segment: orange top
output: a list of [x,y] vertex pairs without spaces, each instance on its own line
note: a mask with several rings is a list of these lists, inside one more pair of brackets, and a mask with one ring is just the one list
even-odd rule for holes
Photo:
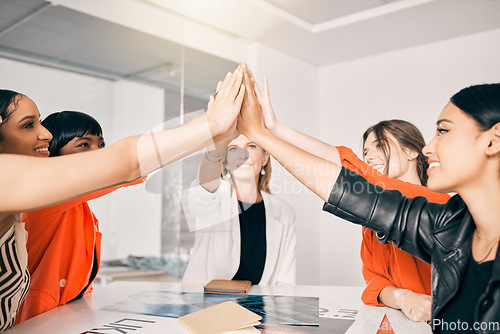
[[[378,296],[381,290],[387,286],[408,289],[418,293],[430,295],[431,291],[431,274],[430,265],[395,247],[393,243],[382,244],[378,241],[375,233],[362,227],[363,238],[361,248],[361,257],[363,264],[362,271],[367,286],[362,295],[362,300],[366,305],[385,306],[378,301]],[[366,178],[370,182],[389,190],[398,190],[405,196],[411,198],[418,196],[427,197],[429,201],[437,203],[446,203],[451,196],[444,194],[433,192],[426,187],[387,177],[369,166],[361,160],[348,147],[338,146],[338,150],[342,165],[347,168]]]
[[92,290],[92,282],[89,283],[94,260],[94,249],[98,266],[100,261],[101,236],[98,225],[98,221],[88,205],[87,201],[103,196],[124,186],[128,186],[144,182],[142,177],[136,181],[96,192],[71,201],[43,209],[21,214],[21,218],[28,233],[27,247],[28,255],[28,267],[31,277],[31,285],[27,296],[17,314],[16,324],[70,301],[79,295],[85,287],[85,295]]

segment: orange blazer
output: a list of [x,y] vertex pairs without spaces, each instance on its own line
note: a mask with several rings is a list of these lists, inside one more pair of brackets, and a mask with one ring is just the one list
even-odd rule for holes
[[28,267],[31,277],[31,283],[29,291],[16,317],[16,324],[70,301],[79,295],[85,287],[85,295],[93,290],[92,284],[89,280],[92,269],[95,249],[98,266],[100,262],[101,236],[99,230],[98,221],[88,204],[87,201],[101,197],[122,187],[144,182],[142,177],[134,182],[98,191],[71,201],[43,209],[24,213],[20,216],[28,233],[27,247],[28,255]]
[[[385,306],[378,301],[378,296],[381,290],[387,286],[408,289],[418,293],[430,295],[431,291],[431,276],[430,265],[395,247],[393,243],[382,244],[378,241],[375,233],[368,229],[362,228],[363,237],[361,246],[362,272],[367,285],[362,295],[362,300],[366,305]],[[410,198],[418,196],[427,197],[429,201],[437,203],[446,203],[450,197],[450,195],[433,192],[426,187],[390,178],[380,173],[361,160],[348,147],[338,146],[338,150],[342,165],[364,177],[370,182],[389,190],[398,190],[405,196]]]

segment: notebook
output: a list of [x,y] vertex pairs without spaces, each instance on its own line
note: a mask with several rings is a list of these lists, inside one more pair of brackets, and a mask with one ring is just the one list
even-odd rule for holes
[[206,293],[229,294],[244,295],[248,294],[248,292],[252,284],[251,281],[243,280],[213,280],[204,286],[204,292]]
[[252,326],[260,324],[261,317],[232,301],[227,301],[178,318],[179,323],[191,334],[205,334],[238,333],[253,333],[253,330],[259,331]]

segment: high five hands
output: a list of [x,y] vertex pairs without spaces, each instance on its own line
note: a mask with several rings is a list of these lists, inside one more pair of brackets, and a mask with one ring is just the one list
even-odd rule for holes
[[[210,97],[206,114],[215,141],[223,141],[227,142],[236,137],[239,132],[251,139],[263,131],[272,130],[272,127],[276,122],[270,103],[267,87],[267,80],[264,81],[264,87],[265,91],[264,95],[260,93],[256,84],[252,73],[245,64],[240,64],[236,70],[232,73],[228,73],[223,82],[219,82],[217,86],[217,93]],[[264,108],[266,115],[262,114]]]

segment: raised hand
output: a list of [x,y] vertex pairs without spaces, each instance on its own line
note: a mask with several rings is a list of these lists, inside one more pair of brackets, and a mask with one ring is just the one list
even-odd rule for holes
[[263,75],[263,94],[260,90],[251,70],[248,68],[248,73],[250,74],[252,83],[253,83],[256,95],[261,106],[264,117],[265,125],[268,130],[273,131],[276,129],[278,123],[274,112],[271,104],[268,85],[268,78],[266,74]]
[[431,307],[432,301],[431,296],[410,291],[401,298],[400,305],[401,310],[410,320],[418,322],[419,321],[427,321],[431,320]]
[[252,81],[252,77],[247,68],[243,63],[244,78],[243,81],[246,88],[240,114],[238,118],[237,130],[251,139],[260,131],[266,129],[264,122],[264,117],[262,113],[262,109],[255,90],[255,86]]
[[240,65],[235,72],[227,74],[223,82],[218,84],[217,97],[211,96],[207,108],[206,115],[213,137],[216,137],[228,132],[234,132],[236,125],[236,120],[239,114],[241,107],[245,91],[245,86],[242,85],[243,75],[242,66]]

